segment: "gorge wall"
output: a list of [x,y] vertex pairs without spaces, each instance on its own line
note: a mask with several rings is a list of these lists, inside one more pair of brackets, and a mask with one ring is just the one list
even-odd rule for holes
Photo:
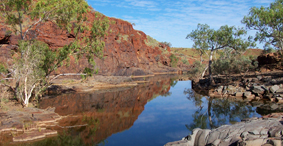
[[[99,70],[99,74],[108,75],[140,75],[151,74],[155,72],[175,72],[186,66],[180,60],[175,68],[170,67],[170,47],[159,43],[141,31],[134,30],[132,24],[126,21],[114,18],[108,18],[110,26],[108,30],[108,35],[103,38],[105,42],[104,53],[102,59],[98,58],[95,58],[96,66]],[[74,35],[62,30],[52,22],[46,22],[29,31],[28,36],[44,42],[49,45],[50,48],[55,50],[69,44],[74,40]],[[13,51],[17,50],[18,41],[20,40],[20,35],[14,35],[8,25],[7,26],[0,15],[0,62],[8,66],[12,65],[12,59]],[[90,67],[86,58],[81,58],[76,64],[74,58],[71,58],[70,67],[62,67],[57,70],[55,74],[64,73],[76,73],[81,72],[86,67]],[[87,13],[87,15],[89,26],[96,19],[94,10]],[[89,35],[86,31],[83,35]],[[30,20],[26,22],[32,21]]]

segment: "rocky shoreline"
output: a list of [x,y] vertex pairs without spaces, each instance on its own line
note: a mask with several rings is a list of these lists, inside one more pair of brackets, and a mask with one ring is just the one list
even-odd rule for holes
[[283,113],[276,113],[278,114],[273,114],[265,116],[261,118],[255,118],[245,119],[240,122],[233,125],[224,125],[215,129],[211,130],[207,129],[201,129],[197,128],[193,130],[192,134],[185,137],[182,140],[165,144],[165,146],[204,146],[208,145],[213,146],[268,146],[281,146],[282,141],[283,119]]
[[2,142],[6,142],[10,141],[17,142],[25,142],[47,137],[52,135],[55,136],[57,135],[57,131],[48,129],[45,128],[47,127],[54,126],[56,125],[58,120],[62,118],[61,116],[54,112],[56,108],[48,108],[44,110],[43,109],[33,108],[24,108],[18,111],[14,111],[0,112],[0,133],[2,136],[6,134],[5,138],[0,141]]

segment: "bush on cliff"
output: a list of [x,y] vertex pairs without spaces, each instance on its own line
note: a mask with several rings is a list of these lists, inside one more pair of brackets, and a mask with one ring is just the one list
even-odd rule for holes
[[170,54],[172,55],[169,57],[171,62],[170,61],[171,67],[176,67],[179,60],[174,54]]

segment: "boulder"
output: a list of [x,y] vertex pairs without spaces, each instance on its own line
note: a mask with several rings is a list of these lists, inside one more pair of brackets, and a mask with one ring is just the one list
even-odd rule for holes
[[[193,139],[188,139],[187,146],[203,146],[207,145],[222,146],[232,145],[245,146],[260,146],[266,144],[270,144],[277,145],[282,141],[280,141],[282,136],[283,126],[280,122],[281,118],[273,118],[271,115],[271,118],[253,118],[242,121],[233,125],[224,125],[212,130],[204,130],[197,128],[197,132],[194,131],[190,137]],[[174,145],[177,146],[182,146],[185,144],[181,143],[180,145]]]
[[253,93],[260,94],[264,94],[265,90],[260,86],[254,86],[252,90]]
[[217,93],[222,94],[223,88],[223,86],[219,86],[216,90],[216,92],[219,92]]
[[273,79],[269,82],[273,85],[277,84],[277,80]]
[[283,88],[279,88],[281,89],[276,90],[276,93],[281,94],[283,94]]
[[262,79],[262,76],[257,76],[257,79],[260,80]]
[[243,93],[243,96],[246,98],[251,99],[255,98],[255,94],[254,96],[251,92],[247,91]]
[[273,85],[275,86],[271,86],[269,90],[270,90],[271,93],[275,93],[280,87],[277,85]]
[[272,78],[269,76],[265,77],[263,77],[262,80],[264,82],[269,82],[267,83],[271,82]]
[[252,78],[251,81],[252,82],[258,82],[260,80],[256,78]]
[[242,97],[243,96],[243,92],[236,92],[235,96],[238,97]]

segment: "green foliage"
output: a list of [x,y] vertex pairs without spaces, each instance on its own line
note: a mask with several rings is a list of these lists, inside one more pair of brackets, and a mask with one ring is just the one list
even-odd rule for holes
[[197,49],[206,50],[210,49],[212,51],[226,48],[230,48],[236,50],[244,50],[249,47],[254,46],[254,43],[253,43],[242,38],[241,37],[246,35],[248,33],[242,28],[237,28],[233,26],[230,27],[226,25],[225,26],[221,26],[220,29],[216,30],[212,29],[206,24],[198,24],[197,30],[193,30],[190,34],[188,34],[186,38],[188,39],[188,38],[192,39],[194,43],[193,47]]
[[201,54],[202,53],[206,50],[210,50],[209,65],[209,77],[211,82],[212,80],[212,70],[211,65],[213,60],[212,59],[214,51],[216,51],[222,49],[228,49],[226,48],[232,49],[238,51],[243,51],[247,49],[248,47],[252,47],[255,45],[254,42],[251,42],[242,38],[242,36],[244,36],[248,33],[242,28],[237,28],[233,26],[230,27],[226,25],[222,26],[217,30],[212,29],[206,24],[198,24],[197,29],[192,31],[191,33],[187,35],[186,39],[190,38],[194,43],[193,47],[198,49],[201,50]]
[[275,0],[275,2],[271,3],[269,7],[263,7],[263,6],[259,8],[255,7],[251,8],[249,13],[247,17],[246,15],[242,21],[242,23],[246,24],[247,29],[255,30],[257,31],[254,40],[257,41],[261,42],[265,42],[265,47],[269,48],[271,44],[273,47],[282,51],[283,47],[283,34],[282,29],[283,21],[282,17],[283,13],[283,0]]
[[212,63],[212,67],[213,73],[217,74],[221,74],[226,75],[234,73],[244,73],[248,71],[255,71],[256,67],[257,69],[257,64],[254,64],[253,66],[253,58],[252,58],[245,56],[237,56],[237,57],[222,59],[221,58]]
[[275,53],[277,51],[275,50],[271,47],[267,47],[269,48],[264,48],[263,52],[262,53],[262,54]]
[[[22,39],[26,39],[26,36],[29,30],[33,28],[36,25],[47,21],[51,21],[59,26],[59,27],[71,32],[72,29],[75,34],[77,34],[85,28],[81,26],[82,22],[86,20],[85,13],[89,10],[88,5],[85,0],[39,0],[35,1],[31,0],[3,0],[0,9],[1,14],[4,16],[7,24],[11,25],[15,33],[20,33]],[[32,22],[30,23],[25,23],[24,20],[31,18]],[[27,30],[24,33],[23,30]],[[77,23],[70,23],[75,22]]]
[[11,30],[7,30],[5,33],[5,37],[11,36],[12,32]]
[[[7,24],[11,26],[16,34],[20,33],[23,41],[19,42],[19,48],[18,57],[14,58],[15,62],[15,66],[11,69],[14,70],[13,78],[16,80],[15,90],[17,91],[16,95],[23,101],[25,106],[27,106],[30,95],[36,96],[46,89],[52,79],[48,76],[58,68],[64,66],[68,66],[70,62],[70,56],[74,56],[77,60],[82,56],[87,58],[92,67],[84,70],[87,75],[90,76],[94,73],[98,73],[98,70],[90,69],[95,67],[94,57],[102,58],[104,46],[105,46],[104,37],[107,33],[109,26],[109,22],[108,18],[97,12],[95,12],[95,19],[92,23],[92,27],[89,27],[86,15],[88,11],[90,11],[89,7],[85,0],[39,0],[35,1],[31,0],[2,0],[0,7],[0,15],[4,16]],[[34,38],[26,37],[29,31],[35,27],[48,21],[51,21],[65,31],[66,31],[75,36],[74,41],[67,45],[54,51],[54,52],[49,49],[47,45],[33,40]],[[88,31],[90,35],[83,36],[81,33],[85,33],[85,31]]]
[[190,65],[189,61],[186,59],[184,59],[180,60],[184,63],[182,64]]
[[169,56],[170,60],[171,67],[177,67],[177,64],[179,60],[174,54],[171,54],[170,58]]
[[32,94],[33,94],[34,89],[35,91],[38,87],[39,89],[36,95],[40,94],[42,87],[45,82],[45,79],[46,73],[43,67],[46,59],[46,53],[47,55],[50,51],[47,45],[41,42],[37,41],[20,41],[19,44],[19,52],[21,52],[21,57],[15,58],[14,69],[14,71],[12,75],[16,80],[18,88],[16,88],[16,92],[17,98],[18,98],[23,101],[25,106],[27,106],[29,101],[28,101]]
[[84,73],[88,76],[92,76],[93,72],[94,73],[93,69],[89,68],[86,67],[83,72]]
[[193,69],[189,70],[188,74],[192,77],[199,77],[197,78],[201,77],[201,75],[205,68],[205,65],[203,64],[199,61],[195,61],[192,66],[192,68]]
[[175,87],[175,85],[179,82],[175,79],[177,78],[170,78],[170,85],[171,87]]
[[4,64],[0,63],[0,73],[7,73],[8,72],[7,69]]

